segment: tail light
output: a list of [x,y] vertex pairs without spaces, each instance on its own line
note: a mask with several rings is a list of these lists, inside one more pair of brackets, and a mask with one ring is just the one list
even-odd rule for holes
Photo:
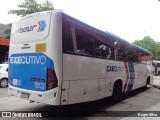
[[55,71],[48,68],[47,71],[47,90],[53,89],[54,88],[58,86],[58,82]]

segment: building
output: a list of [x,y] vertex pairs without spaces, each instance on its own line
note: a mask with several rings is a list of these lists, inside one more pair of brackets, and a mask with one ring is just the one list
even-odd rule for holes
[[8,56],[9,46],[9,39],[1,38],[0,39],[0,63],[1,63],[8,60]]

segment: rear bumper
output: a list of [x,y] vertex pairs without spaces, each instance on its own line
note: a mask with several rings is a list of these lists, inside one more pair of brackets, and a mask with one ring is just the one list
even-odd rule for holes
[[61,88],[59,87],[55,88],[48,91],[43,92],[28,90],[15,87],[14,87],[10,85],[9,86],[8,93],[11,95],[21,98],[21,93],[24,92],[22,93],[27,93],[29,94],[29,98],[26,100],[29,100],[42,103],[53,105],[60,105],[60,93],[58,93],[59,91],[57,90]]

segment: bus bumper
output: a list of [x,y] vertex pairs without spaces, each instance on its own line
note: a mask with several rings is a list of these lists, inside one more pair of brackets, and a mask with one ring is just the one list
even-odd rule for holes
[[37,91],[28,90],[19,88],[12,86],[9,85],[8,93],[11,95],[24,99],[26,99],[32,101],[43,103],[53,105],[60,105],[60,93],[57,92],[60,90],[57,90],[61,88],[60,87],[54,88],[54,89],[43,92]]

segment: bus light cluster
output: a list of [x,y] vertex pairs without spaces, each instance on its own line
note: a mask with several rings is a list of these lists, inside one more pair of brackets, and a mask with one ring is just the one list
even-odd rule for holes
[[54,88],[58,86],[58,82],[57,79],[55,72],[55,71],[48,68],[47,71],[47,90],[53,89]]

